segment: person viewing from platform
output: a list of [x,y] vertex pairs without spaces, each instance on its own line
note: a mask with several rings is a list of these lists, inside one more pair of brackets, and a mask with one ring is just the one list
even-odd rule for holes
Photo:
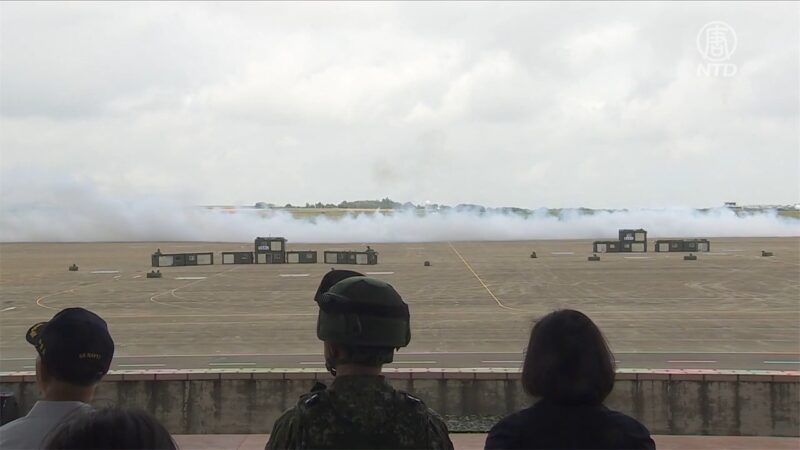
[[522,371],[522,385],[525,392],[538,399],[534,404],[503,419],[489,431],[484,449],[656,449],[647,427],[625,414],[607,409],[602,403],[613,389],[615,377],[615,360],[602,333],[589,317],[580,312],[566,309],[550,313],[537,322],[532,329]]
[[0,449],[37,449],[42,447],[45,436],[66,419],[75,417],[93,410],[89,404],[93,398],[97,385],[109,369],[114,353],[114,343],[104,320],[95,314],[83,308],[68,308],[58,312],[50,321],[34,324],[26,334],[27,341],[35,347],[38,354],[36,361],[36,382],[43,400],[37,401],[27,415],[0,427]]
[[177,450],[177,446],[170,434],[158,420],[145,411],[136,409],[125,409],[113,407],[81,415],[73,420],[67,421],[54,430],[46,440],[45,450],[70,450],[74,449],[89,450],[106,450],[129,449],[154,450]]
[[408,306],[392,286],[382,281],[352,271],[334,270],[324,276],[315,297],[320,309],[317,324],[317,337],[323,341],[326,367],[335,378],[330,388],[318,383],[275,422],[265,449],[453,449],[446,425],[440,417],[420,400],[404,392],[396,390],[381,375],[382,365],[392,362],[395,349],[406,346],[410,341],[410,316]]

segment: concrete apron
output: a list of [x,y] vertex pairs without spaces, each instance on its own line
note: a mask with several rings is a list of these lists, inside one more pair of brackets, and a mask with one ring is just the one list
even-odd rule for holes
[[[659,450],[716,450],[720,449],[737,450],[769,449],[778,450],[795,450],[800,448],[800,438],[721,436],[653,436]],[[190,450],[264,450],[269,435],[178,435],[174,436],[181,449]],[[456,450],[482,450],[486,438],[486,434],[450,434]]]

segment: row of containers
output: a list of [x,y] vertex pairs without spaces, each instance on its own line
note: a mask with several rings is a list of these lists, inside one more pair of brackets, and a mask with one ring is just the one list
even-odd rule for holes
[[[619,240],[593,241],[593,253],[642,252],[647,252],[647,231],[643,229],[619,229]],[[656,252],[710,252],[710,241],[706,239],[664,239],[662,240],[656,240],[654,248]]]
[[[287,251],[287,240],[282,237],[256,237],[254,245],[254,251],[234,251],[221,253],[221,264],[318,264],[318,252],[313,250]],[[177,266],[214,265],[214,252],[186,253],[162,253],[159,248],[151,257],[151,263],[153,267],[170,267]],[[323,262],[329,264],[374,265],[378,263],[378,253],[369,247],[364,251],[344,251],[332,250],[323,252]]]

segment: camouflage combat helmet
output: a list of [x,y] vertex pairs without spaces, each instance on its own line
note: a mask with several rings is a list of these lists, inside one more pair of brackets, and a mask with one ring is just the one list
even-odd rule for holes
[[328,290],[314,297],[320,308],[317,326],[317,335],[320,340],[349,346],[370,347],[398,348],[407,346],[410,341],[410,318],[408,306],[390,284],[373,278],[362,276],[349,276],[336,283]]

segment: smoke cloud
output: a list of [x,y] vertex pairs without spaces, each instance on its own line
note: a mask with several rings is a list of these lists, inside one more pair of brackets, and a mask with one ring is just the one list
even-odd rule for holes
[[335,218],[324,217],[296,218],[288,212],[276,210],[239,209],[233,212],[190,205],[185,197],[167,200],[138,195],[115,195],[101,190],[92,183],[49,176],[47,182],[32,183],[18,175],[10,177],[4,175],[0,197],[0,242],[190,241],[249,242],[256,236],[286,236],[291,242],[308,243],[385,242],[421,242],[467,240],[596,239],[614,238],[619,228],[646,228],[652,237],[735,237],[800,236],[800,220],[780,216],[773,210],[749,214],[738,214],[727,208],[699,211],[692,209],[643,209],[586,213],[579,210],[564,210],[556,217],[543,208],[526,217],[512,213],[468,211],[431,212],[421,215],[412,210],[383,214],[351,214]]

